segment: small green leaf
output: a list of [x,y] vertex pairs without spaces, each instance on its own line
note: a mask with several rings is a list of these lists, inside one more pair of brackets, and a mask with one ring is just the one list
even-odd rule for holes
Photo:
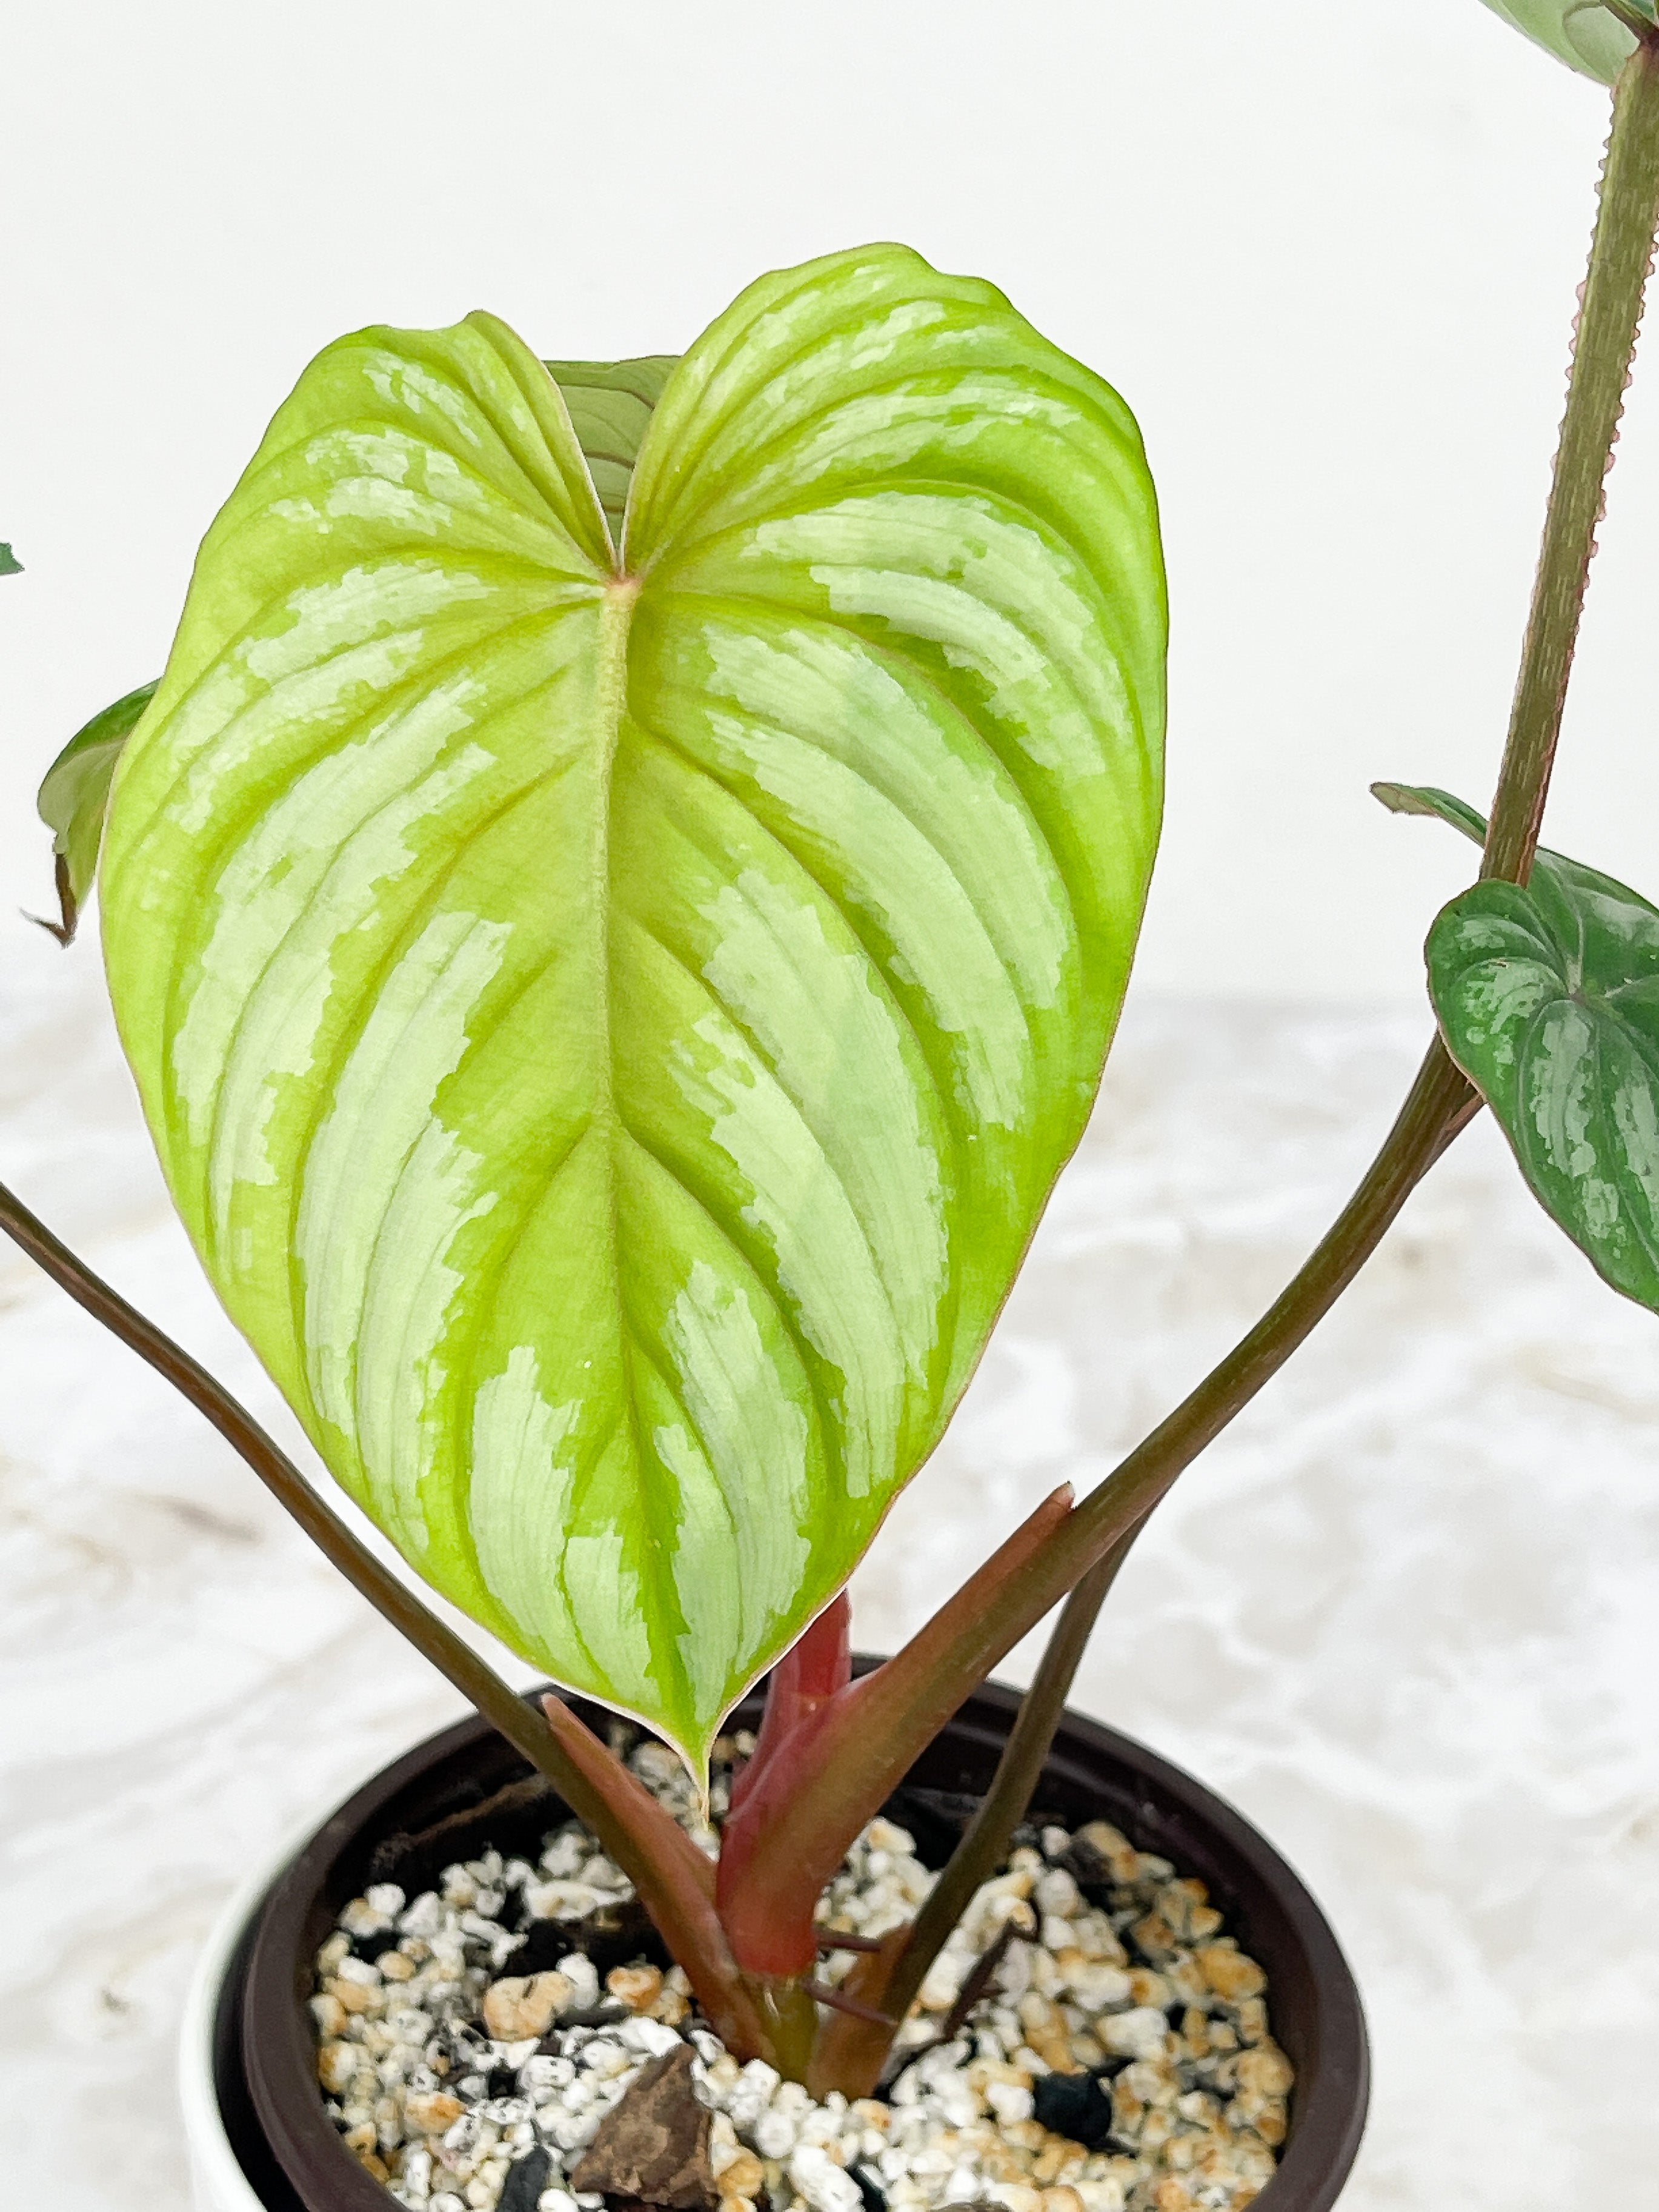
[[576,436],[599,495],[614,541],[620,542],[623,519],[634,467],[653,410],[679,356],[665,355],[634,358],[611,363],[550,361],[544,363],[564,398]]
[[[1608,84],[1613,82],[1637,43],[1632,32],[1599,0],[1485,0],[1486,6],[1576,70]],[[1626,0],[1631,13],[1654,19],[1654,0]]]
[[1443,820],[1479,845],[1485,843],[1486,819],[1464,802],[1438,787],[1409,786],[1381,781],[1370,786],[1372,794],[1391,811],[1404,814],[1431,817]]
[[38,811],[43,822],[54,831],[55,875],[61,914],[60,923],[41,923],[66,946],[75,936],[79,914],[94,881],[112,779],[122,748],[158,687],[154,680],[124,696],[94,717],[70,739],[46,774],[38,795]]
[[[161,690],[118,772],[100,892],[113,1003],[172,1189],[216,1285],[338,1477],[433,1583],[556,1679],[641,1715],[699,1758],[728,1705],[836,1591],[961,1395],[1058,1170],[1084,1127],[1126,983],[1159,823],[1165,617],[1155,501],[1133,419],[1111,389],[1038,336],[994,289],[881,245],[763,277],[678,362],[547,369],[493,317],[432,333],[373,329],[338,341],[308,368],[205,540]],[[632,471],[619,562],[573,422],[596,456]]]
[[0,542],[0,576],[23,573],[22,564],[16,560],[11,544],[8,542]]
[[[1430,993],[1448,1049],[1492,1108],[1538,1199],[1615,1290],[1659,1311],[1659,910],[1626,885],[1552,851],[1538,849],[1528,886],[1484,879],[1450,902],[1434,922],[1425,946]],[[1480,842],[1486,830],[1480,815],[1442,791],[1374,786],[1408,802],[1401,811],[1432,811]]]

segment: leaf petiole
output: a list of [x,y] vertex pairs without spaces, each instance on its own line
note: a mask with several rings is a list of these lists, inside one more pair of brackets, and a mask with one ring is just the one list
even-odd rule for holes
[[331,1563],[546,1779],[597,1835],[653,1913],[669,1922],[662,1930],[714,2018],[724,2013],[736,2041],[762,2056],[766,2046],[761,2025],[711,1924],[706,1862],[700,1877],[639,1821],[617,1811],[615,1791],[597,1786],[577,1738],[592,1746],[597,1760],[611,1757],[572,1715],[561,1737],[351,1532],[246,1410],[186,1352],[81,1261],[5,1187],[0,1184],[0,1228],[67,1293],[178,1389],[218,1430]]
[[1612,15],[1639,40],[1651,40],[1656,36],[1655,20],[1627,0],[1599,0],[1605,11]]
[[1541,823],[1595,541],[1604,485],[1618,432],[1659,217],[1659,35],[1650,22],[1614,86],[1612,123],[1557,454],[1517,685],[1481,874],[1525,884]]
[[[1390,784],[1372,787],[1383,803],[1401,811],[1438,813],[1485,843],[1482,875],[1525,884],[1533,862],[1559,737],[1605,481],[1617,433],[1659,216],[1659,33],[1652,21],[1613,5],[1640,41],[1615,87],[1611,132],[1559,443],[1514,706],[1489,826],[1449,795]],[[1375,1247],[1409,1191],[1480,1109],[1481,1097],[1456,1069],[1437,1036],[1389,1139],[1338,1223],[1264,1320],[1051,1539],[1054,1548],[1074,1545],[1085,1518],[1109,1519],[1122,1529],[1076,1585],[1032,1685],[983,1807],[920,1917],[890,1983],[893,2008],[903,2012],[975,1884],[991,1870],[1029,1801],[1092,1624],[1130,1545],[1172,1481],[1290,1355]],[[1024,1571],[1041,1596],[1047,1585],[1048,1560],[1039,1556]],[[1118,1504],[1141,1492],[1148,1501],[1135,1518]]]

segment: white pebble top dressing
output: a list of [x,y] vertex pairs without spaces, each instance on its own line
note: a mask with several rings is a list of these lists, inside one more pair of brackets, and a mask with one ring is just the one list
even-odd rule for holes
[[[696,2094],[713,2112],[710,2162],[721,2212],[931,2212],[968,2204],[1014,2212],[1232,2212],[1251,2202],[1273,2174],[1293,2072],[1269,2033],[1263,1972],[1227,1935],[1204,1889],[1103,1823],[1042,1828],[977,1894],[932,1969],[896,2041],[896,2072],[884,2098],[817,2100],[759,2061],[740,2066],[696,2015],[684,1972],[641,1961],[600,1974],[578,1948],[536,1973],[512,1970],[534,1922],[603,1922],[634,1900],[632,1887],[581,1825],[572,1820],[546,1836],[538,1864],[493,1850],[445,1869],[439,1887],[410,1898],[395,1883],[375,1884],[345,1906],[315,1962],[319,2081],[347,2147],[409,2212],[601,2212],[602,2197],[573,2191],[568,2179],[606,2117],[650,2063],[689,2040]],[[933,1881],[906,1829],[879,1817],[858,1838],[818,1910],[825,1930],[877,1936],[911,1918]],[[717,1838],[701,1821],[680,1762],[650,1741],[630,1753],[629,1764],[712,1856]],[[715,1818],[723,1814],[730,1765],[754,1747],[743,1733],[716,1746]],[[999,1943],[994,1971],[965,2014],[959,2001],[976,1963]],[[838,1982],[854,1960],[830,1953],[821,1978]],[[1081,2112],[1085,2144],[1062,2130]]]

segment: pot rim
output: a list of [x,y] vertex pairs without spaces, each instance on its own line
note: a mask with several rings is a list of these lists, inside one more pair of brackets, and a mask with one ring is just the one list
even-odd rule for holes
[[[386,2212],[386,2193],[346,2154],[315,2090],[310,2030],[295,1976],[308,1917],[338,1863],[399,1795],[471,1748],[501,1742],[476,1714],[434,1733],[376,1773],[240,1889],[221,1918],[191,1992],[185,2068],[197,2069],[185,2099],[216,2172],[234,2168],[226,2212],[269,2212],[246,2176],[226,2130],[214,2077],[216,2027],[227,1998],[226,1973],[240,1966],[243,2048],[260,2050],[262,2063],[247,2069],[257,2124],[288,2176],[325,2174],[330,2212]],[[1104,1802],[1097,1811],[1129,1827],[1138,1845],[1177,1859],[1177,1873],[1205,1872],[1192,1862],[1199,1838],[1209,1847],[1197,1856],[1234,1864],[1288,1942],[1312,2001],[1288,2132],[1275,2173],[1255,2203],[1267,2212],[1327,2212],[1343,2189],[1363,2132],[1369,2098],[1369,2045],[1358,1989],[1328,1923],[1304,1883],[1262,1833],[1194,1777],[1121,1733],[1067,1709],[1048,1765],[1051,1791],[1102,1790],[1089,1767],[1108,1762],[1135,1794],[1132,1812]],[[950,1743],[993,1756],[1021,1701],[1019,1690],[987,1682],[967,1701],[929,1749]],[[574,1707],[601,1730],[611,1715],[573,1698]],[[1240,1933],[1241,1944],[1260,1954],[1260,1937]],[[507,1746],[499,1745],[504,1763],[520,1766]],[[1275,2012],[1276,2033],[1285,2006],[1282,1991]]]

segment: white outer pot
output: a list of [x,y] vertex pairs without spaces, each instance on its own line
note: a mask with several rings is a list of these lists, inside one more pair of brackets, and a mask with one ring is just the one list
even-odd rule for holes
[[195,1968],[183,2014],[177,2081],[187,2150],[193,2212],[269,2212],[263,2200],[248,2182],[225,2131],[215,2079],[214,2031],[221,1994],[235,1949],[249,1920],[278,1877],[336,1807],[331,1802],[326,1814],[309,1816],[233,1893],[216,1920]]

